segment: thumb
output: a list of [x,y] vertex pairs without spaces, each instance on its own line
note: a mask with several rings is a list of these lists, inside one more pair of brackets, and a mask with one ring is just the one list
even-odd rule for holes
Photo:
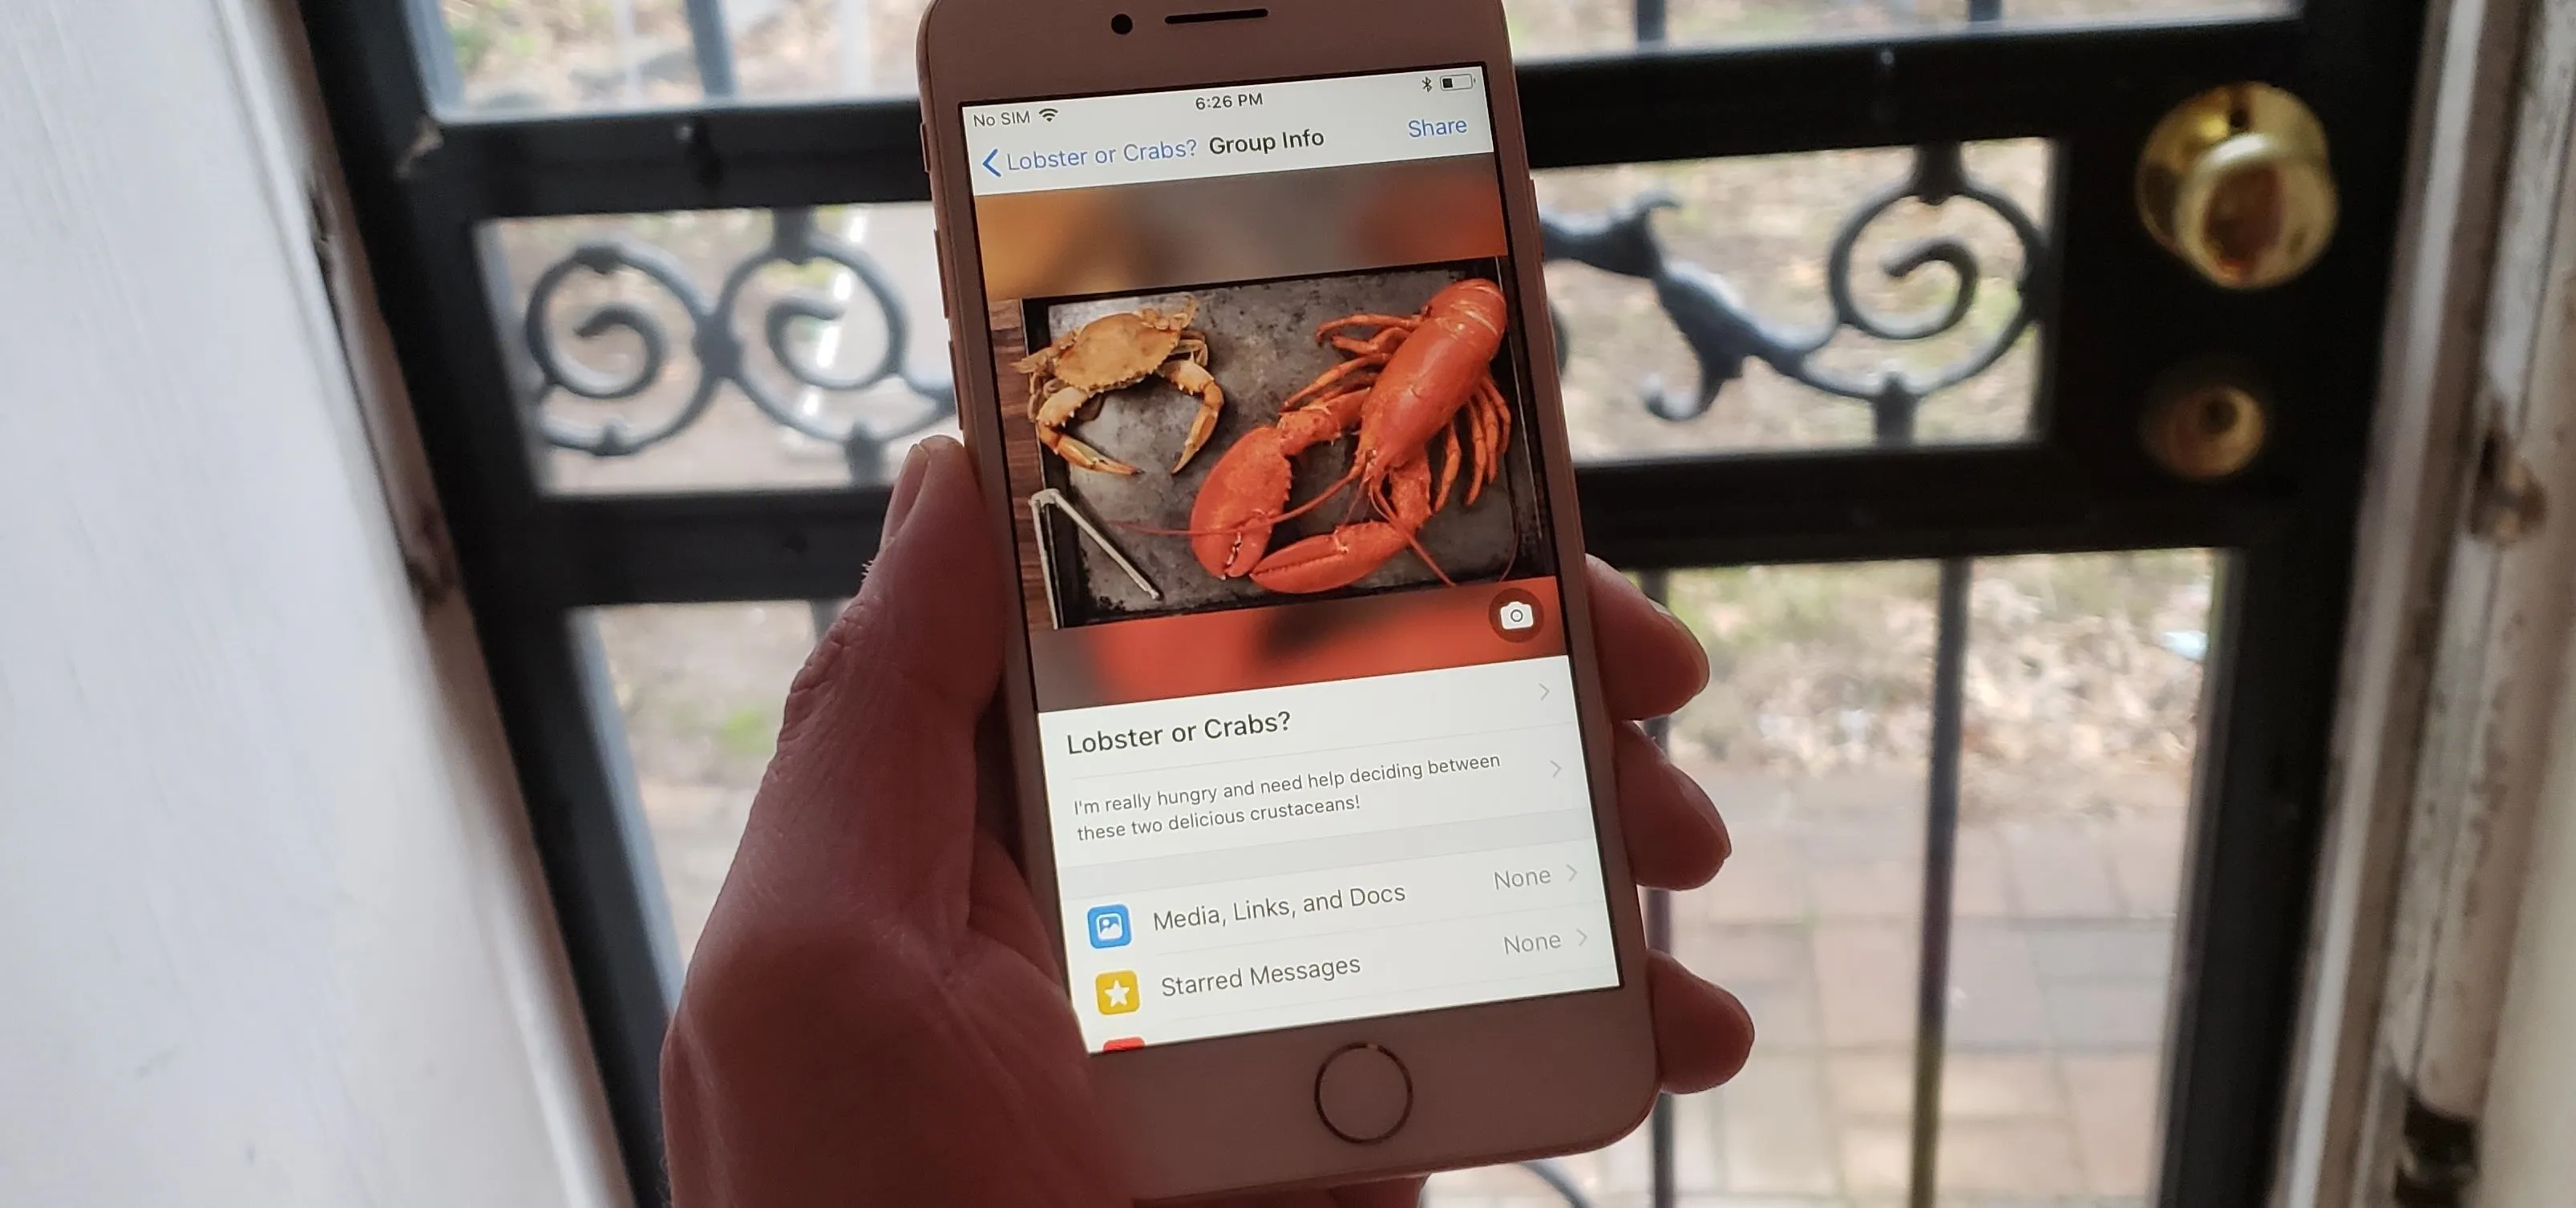
[[880,923],[899,918],[941,927],[963,927],[969,894],[977,779],[976,726],[998,682],[1007,591],[968,452],[954,440],[936,437],[914,447],[892,492],[880,553],[856,597],[818,644],[790,690],[777,752],[752,811],[743,846],[754,868],[785,874],[769,891],[828,896]]

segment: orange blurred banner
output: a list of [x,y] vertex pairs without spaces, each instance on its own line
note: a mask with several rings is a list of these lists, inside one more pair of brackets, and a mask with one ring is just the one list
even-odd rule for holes
[[1108,187],[982,196],[975,200],[977,236],[987,298],[997,301],[1137,291],[1222,281],[1237,282],[1509,255],[1494,156],[1481,155]]
[[[1566,652],[1556,581],[1550,576],[1323,601],[1307,601],[1030,632],[1033,677],[1040,711],[1178,698],[1554,656]],[[1507,630],[1495,613],[1515,600],[1535,609],[1534,625]]]

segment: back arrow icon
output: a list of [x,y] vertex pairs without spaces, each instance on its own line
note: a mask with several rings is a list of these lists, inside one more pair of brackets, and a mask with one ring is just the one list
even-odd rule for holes
[[989,152],[981,162],[983,167],[998,177],[1003,175],[994,163],[999,153],[997,148]]

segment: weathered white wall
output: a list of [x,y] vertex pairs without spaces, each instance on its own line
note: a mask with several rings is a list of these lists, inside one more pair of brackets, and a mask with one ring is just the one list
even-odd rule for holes
[[[2485,1101],[2477,1208],[2564,1208],[2576,1199],[2576,667],[2563,661],[2544,670],[2558,683],[2554,722],[2541,745],[2547,765],[2528,826],[2518,916],[2510,933],[2510,970],[2494,1032],[2494,1061]],[[2514,368],[2526,369],[2525,422],[2561,451],[2576,443],[2576,178],[2568,170],[2576,160],[2576,2],[2550,2],[2526,75],[2524,100],[2545,156],[2522,204],[2549,237],[2542,251],[2518,266],[2535,300],[2500,332],[2519,346]],[[2576,454],[2554,463],[2534,460],[2547,493],[2548,516],[2530,543],[2576,552]],[[2576,583],[2576,553],[2562,553],[2551,589],[2564,597]]]
[[602,1203],[616,1196],[519,822],[473,671],[472,636],[447,599],[416,607],[311,244],[309,119],[271,13],[253,0],[14,0],[0,4],[0,1204],[60,1206],[509,1206]]
[[2559,707],[2555,749],[2561,754],[2534,830],[2511,980],[2498,1037],[2496,1066],[2487,1101],[2481,1178],[2475,1194],[2476,1208],[2564,1208],[2576,1194],[2576,680],[2570,680],[2571,693]]

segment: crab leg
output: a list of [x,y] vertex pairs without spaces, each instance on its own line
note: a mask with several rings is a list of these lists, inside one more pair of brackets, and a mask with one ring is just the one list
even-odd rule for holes
[[1045,393],[1045,384],[1051,380],[1054,363],[1061,351],[1053,345],[1037,349],[1012,363],[1013,370],[1025,376],[1029,387],[1030,417],[1035,418],[1038,404]]
[[1095,471],[1125,475],[1139,473],[1135,467],[1108,455],[1064,432],[1091,396],[1079,388],[1067,386],[1055,391],[1037,408],[1034,416],[1036,433],[1042,444],[1074,466]]
[[[1176,474],[1185,468],[1210,438],[1222,414],[1224,394],[1217,382],[1195,358],[1175,358],[1158,367],[1157,374],[1181,390],[1198,398],[1198,410],[1192,421],[1183,449],[1171,471]],[[1204,345],[1200,345],[1198,356],[1204,356]]]
[[1100,452],[1079,439],[1056,429],[1041,427],[1036,431],[1041,443],[1073,466],[1112,474],[1133,475],[1139,473],[1136,468]]

